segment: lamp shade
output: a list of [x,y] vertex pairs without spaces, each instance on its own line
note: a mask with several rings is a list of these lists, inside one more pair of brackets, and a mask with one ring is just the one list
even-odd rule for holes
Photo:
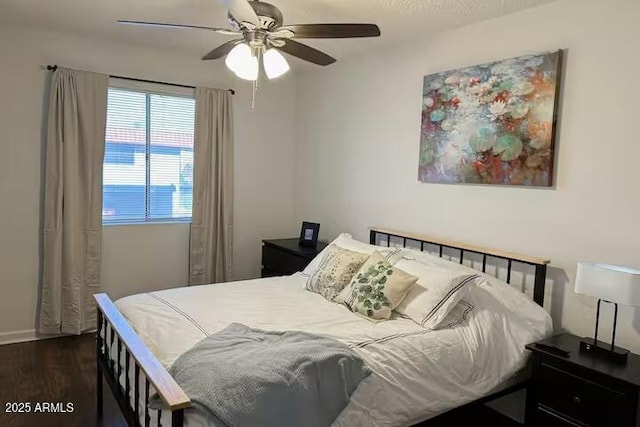
[[259,69],[258,58],[253,56],[244,62],[242,64],[239,68],[235,70],[235,74],[240,78],[245,80],[254,81],[258,79]]
[[225,62],[228,68],[234,72],[240,68],[244,62],[249,61],[252,55],[250,47],[244,43],[240,43],[233,48],[226,57]]
[[278,77],[286,73],[290,69],[289,65],[283,55],[275,49],[271,48],[264,53],[263,60],[265,71],[269,79],[273,79]]
[[575,286],[575,292],[577,293],[591,296],[611,302],[631,306],[640,306],[640,270],[607,264],[588,262],[579,262],[577,272]]
[[253,54],[250,47],[244,43],[240,43],[231,50],[227,56],[225,63],[230,70],[231,70],[239,77],[246,80],[257,80],[259,68],[258,64],[258,60]]

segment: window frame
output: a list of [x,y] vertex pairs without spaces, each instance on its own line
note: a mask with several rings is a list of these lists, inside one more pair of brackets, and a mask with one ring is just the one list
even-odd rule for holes
[[[150,209],[151,163],[151,95],[170,96],[195,100],[195,89],[165,84],[135,81],[111,77],[109,81],[108,89],[119,89],[128,91],[141,93],[145,95],[145,186],[144,219],[105,219],[104,214],[102,216],[102,226],[109,226],[133,225],[148,224],[188,224],[192,223],[193,209],[190,216],[186,217],[168,218],[150,218]],[[195,133],[195,107],[194,109],[194,135]],[[107,142],[105,137],[105,148]],[[105,163],[103,157],[103,168]],[[195,145],[192,151],[195,152]],[[104,194],[104,184],[103,186],[103,196]]]

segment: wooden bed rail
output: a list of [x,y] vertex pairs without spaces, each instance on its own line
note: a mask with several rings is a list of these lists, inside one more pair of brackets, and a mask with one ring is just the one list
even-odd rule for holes
[[[105,292],[93,295],[97,305],[97,346],[98,402],[98,418],[102,419],[102,375],[104,375],[127,421],[130,426],[149,425],[150,419],[148,405],[150,383],[164,403],[163,410],[172,411],[172,427],[179,427],[183,425],[184,409],[192,406],[190,399],[135,332]],[[140,386],[139,382],[140,370],[145,375],[144,397],[144,425],[139,420]],[[132,360],[135,372],[133,390],[130,383],[130,369]],[[116,360],[112,359],[112,349],[117,347],[117,353]],[[124,368],[124,386],[119,382]],[[124,348],[124,358],[121,362],[121,353]],[[161,410],[156,416],[161,417]],[[157,425],[161,425],[159,419]],[[134,400],[133,405],[130,398]]]

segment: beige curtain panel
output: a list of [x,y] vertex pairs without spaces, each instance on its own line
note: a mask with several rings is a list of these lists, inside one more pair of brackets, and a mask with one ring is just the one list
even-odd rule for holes
[[43,241],[43,274],[41,282],[41,296],[38,317],[38,332],[48,334],[77,334],[95,327],[95,306],[91,296],[99,291],[101,279],[102,185],[102,165],[104,156],[108,77],[104,75],[59,68],[52,74],[50,91],[46,143],[45,187]]
[[205,88],[196,88],[196,111],[194,155],[193,201],[192,220],[190,240],[190,266],[189,285],[198,285],[221,282],[231,280],[232,268],[233,189],[233,119],[232,96],[229,91]]

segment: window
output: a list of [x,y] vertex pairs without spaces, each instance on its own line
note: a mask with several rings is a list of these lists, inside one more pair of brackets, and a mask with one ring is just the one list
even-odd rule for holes
[[193,171],[193,150],[195,111],[195,101],[193,95],[177,95],[137,89],[110,87],[108,93],[106,141],[103,174],[103,223],[121,223],[167,221],[186,221],[191,219]]

